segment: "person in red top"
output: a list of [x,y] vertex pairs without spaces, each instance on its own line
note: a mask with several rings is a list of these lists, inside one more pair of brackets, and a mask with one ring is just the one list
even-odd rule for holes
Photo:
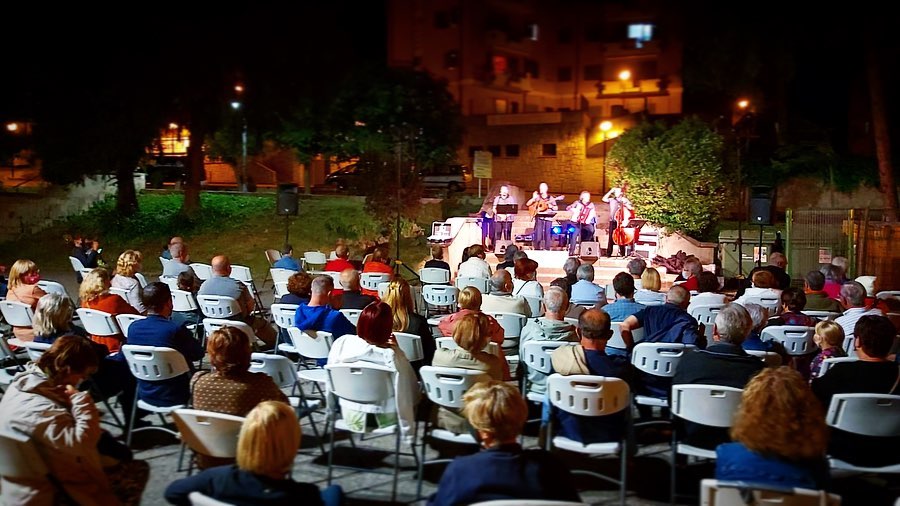
[[[393,274],[393,270],[389,264],[388,251],[386,246],[382,245],[375,248],[370,260],[364,265],[363,273],[382,273]],[[378,294],[377,290],[362,289],[362,294],[378,297]]]
[[683,268],[682,275],[685,279],[684,283],[679,284],[689,291],[699,291],[698,278],[699,275],[702,271],[702,266],[699,260],[695,257],[688,257],[685,261]]
[[[110,276],[108,271],[102,268],[96,268],[89,272],[84,278],[79,290],[79,294],[83,308],[92,309],[109,313],[114,317],[118,314],[140,314],[139,311],[126,302],[123,298],[109,292],[110,285]],[[93,341],[107,346],[110,353],[117,353],[126,338],[121,334],[110,336],[103,336],[91,335],[90,337]]]
[[[33,260],[19,259],[13,265],[10,270],[6,300],[20,302],[29,305],[34,310],[39,299],[46,294],[37,284],[40,280],[40,272]],[[35,340],[32,327],[18,327],[13,327],[13,333],[16,339],[24,342]]]
[[335,249],[336,259],[330,260],[326,263],[325,271],[334,272],[342,272],[347,269],[357,269],[349,260],[349,247],[344,244],[338,244]]

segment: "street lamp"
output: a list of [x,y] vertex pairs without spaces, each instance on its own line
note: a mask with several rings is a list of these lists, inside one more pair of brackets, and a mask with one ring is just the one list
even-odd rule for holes
[[13,122],[6,124],[6,127],[7,131],[12,132],[17,132],[19,127],[17,123]]
[[603,156],[602,178],[601,185],[601,193],[606,194],[606,177],[607,155],[607,136],[612,127],[612,122],[608,121],[602,121],[599,126],[602,134]]
[[624,87],[624,82],[630,80],[631,78],[631,74],[630,70],[626,69],[624,69],[618,74],[618,78],[622,81],[623,81],[623,85]]
[[[241,176],[240,187],[241,192],[248,192],[247,175],[247,150],[248,130],[246,118],[246,114],[242,114],[242,129],[241,140],[242,144],[240,172]],[[242,108],[242,104],[238,101],[232,101],[230,106],[236,111]],[[238,86],[234,87],[237,91]],[[241,92],[243,89],[241,86]]]
[[737,103],[737,107],[742,110],[746,110],[750,104],[749,100],[745,99],[740,99]]

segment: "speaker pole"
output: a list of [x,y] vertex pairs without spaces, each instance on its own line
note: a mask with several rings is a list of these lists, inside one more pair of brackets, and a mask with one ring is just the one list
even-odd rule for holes
[[757,267],[761,267],[762,259],[763,235],[763,231],[764,225],[759,225],[759,245],[757,261]]
[[286,244],[290,244],[289,237],[290,216],[286,214],[285,217],[285,239],[283,244],[288,245]]

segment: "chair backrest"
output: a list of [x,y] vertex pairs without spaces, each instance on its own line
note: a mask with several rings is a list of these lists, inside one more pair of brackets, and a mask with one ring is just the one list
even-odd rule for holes
[[227,503],[213,498],[203,494],[200,492],[194,491],[189,494],[188,498],[192,506],[234,506],[230,503]]
[[767,505],[788,506],[839,506],[841,502],[841,496],[834,494],[829,494],[827,491],[797,488],[770,488],[745,482],[726,482],[713,479],[702,479],[701,484],[701,492],[700,505],[705,506],[745,506],[749,504],[763,506]]
[[44,292],[49,293],[57,293],[66,297],[68,297],[68,293],[64,286],[60,283],[55,281],[47,280],[41,280],[36,283]]
[[360,285],[363,289],[377,291],[379,283],[390,282],[392,275],[387,273],[367,272],[369,273],[362,273],[360,277]]
[[555,350],[561,346],[575,344],[567,341],[529,341],[524,344],[523,352],[524,362],[529,369],[546,374],[550,374],[552,370],[552,366],[550,354]]
[[124,344],[119,353],[123,353],[133,376],[139,380],[155,382],[170,379],[189,372],[189,368],[185,357],[179,351],[166,347],[142,346]]
[[833,428],[865,436],[876,437],[894,437],[900,434],[900,396],[894,395],[863,393],[852,393],[850,394],[835,394],[832,398],[826,414],[826,423]]
[[0,429],[0,453],[3,457],[0,461],[0,476],[7,478],[33,480],[43,479],[49,472],[48,467],[29,436],[17,431],[6,429]]
[[[613,335],[607,343],[608,348],[609,347],[620,349],[626,349],[626,344],[621,335],[621,322],[611,322],[611,330],[613,331]],[[632,336],[634,343],[638,343],[644,340],[645,334],[644,328],[632,329]]]
[[455,307],[457,303],[459,290],[456,287],[443,285],[425,285],[422,289],[422,296],[426,303],[435,306],[448,306]]
[[748,296],[744,295],[744,303],[752,303],[757,304],[769,310],[770,314],[775,314],[781,306],[781,302],[779,298],[772,297],[752,296]]
[[404,353],[410,362],[416,361],[425,359],[421,337],[417,335],[403,332],[392,332],[397,342],[398,346]]
[[162,270],[165,271],[166,267],[169,263],[173,261],[173,260],[162,257],[158,257],[162,267]]
[[445,269],[437,268],[424,268],[419,271],[420,280],[424,284],[445,284],[450,282],[450,271]]
[[319,274],[329,276],[332,278],[333,284],[336,289],[342,289],[341,280],[341,273],[336,271],[320,271]]
[[858,357],[832,357],[830,358],[826,358],[821,362],[819,372],[819,376],[821,376],[828,372],[832,366],[833,366],[837,363],[844,362],[850,362],[859,361]]
[[843,350],[844,350],[848,357],[855,358],[857,357],[856,349],[855,344],[855,334],[845,335],[842,345]]
[[231,278],[242,282],[246,284],[253,283],[253,279],[250,268],[246,266],[240,265],[232,265],[232,270],[229,276]]
[[33,311],[30,305],[16,301],[4,300],[0,302],[0,310],[5,320],[9,325],[21,327],[31,327],[34,315]]
[[248,370],[251,372],[263,373],[271,377],[275,383],[280,388],[286,388],[293,387],[297,380],[296,373],[296,366],[291,360],[284,356],[267,353],[252,353],[250,366]]
[[688,421],[708,426],[725,428],[731,426],[733,417],[741,403],[742,389],[715,385],[691,384],[672,385],[671,404],[671,410],[672,414]]
[[486,314],[490,314],[500,324],[504,331],[504,340],[502,344],[503,349],[512,350],[518,347],[522,328],[526,325],[527,318],[523,315],[515,313],[505,312],[491,312]]
[[711,304],[709,305],[699,305],[691,308],[691,316],[694,317],[697,322],[704,325],[704,333],[708,343],[712,341],[716,315],[727,305],[723,304]]
[[267,261],[270,266],[274,264],[277,261],[281,259],[282,255],[278,250],[274,249],[267,249],[264,253]]
[[251,326],[243,322],[234,320],[210,318],[205,318],[202,323],[206,337],[210,335],[217,330],[223,327],[228,326],[234,327],[240,330],[247,335],[251,343],[254,343],[256,339],[255,333]]
[[284,281],[275,281],[274,284],[274,292],[275,298],[280,298],[288,294],[288,282]]
[[354,362],[350,363],[327,364],[325,368],[329,377],[332,393],[340,398],[361,404],[379,404],[394,396],[394,371],[387,366],[366,362]]
[[171,290],[173,303],[173,310],[181,312],[190,312],[199,310],[199,305],[194,295],[188,291],[174,289]]
[[89,270],[84,266],[80,260],[74,257],[69,256],[70,263],[74,271],[79,273],[83,273]]
[[632,365],[641,372],[655,376],[672,378],[683,355],[696,350],[696,346],[677,343],[640,343],[632,350]]
[[197,295],[197,301],[204,316],[211,318],[228,318],[241,313],[241,308],[238,302],[233,298],[225,296],[207,295]]
[[110,287],[109,290],[110,293],[117,295],[127,302],[128,302],[128,291],[122,288],[114,287]]
[[109,313],[97,310],[85,308],[77,308],[76,312],[81,320],[84,329],[90,334],[98,336],[105,336],[118,335],[122,333],[114,317]]
[[341,309],[340,311],[355,327],[357,324],[362,311],[361,309]]
[[160,276],[158,279],[159,281],[164,283],[170,287],[170,291],[178,290],[178,278],[174,276]]
[[30,361],[36,362],[45,351],[50,348],[51,344],[47,343],[42,343],[30,341],[31,342],[23,342],[26,349]]
[[192,268],[192,269],[198,278],[204,281],[212,277],[212,269],[209,264],[199,263],[192,263],[188,265]]
[[333,341],[333,337],[331,333],[322,331],[302,330],[296,327],[291,327],[286,330],[297,353],[306,358],[313,359],[327,359]]
[[143,274],[139,272],[134,272],[134,276],[141,288],[145,288],[148,284],[148,282],[146,278]]
[[424,366],[419,370],[426,394],[431,401],[445,408],[458,409],[464,407],[463,396],[468,389],[477,382],[490,380],[490,376],[485,371],[431,366]]
[[[454,341],[452,337],[435,338],[436,347],[443,349],[454,349],[459,348],[458,344]],[[485,352],[496,356],[500,358],[504,358],[504,356],[499,345],[493,342],[489,342],[483,350]]]
[[556,373],[549,375],[547,386],[549,397],[551,404],[559,409],[578,416],[603,416],[619,412],[630,406],[630,390],[627,383],[623,380],[618,378],[586,375],[573,375],[565,376]]
[[542,302],[542,298],[534,296],[522,296],[527,302],[530,309],[532,317],[538,317],[544,314]]
[[822,311],[805,310],[801,312],[808,316],[822,320],[827,320],[831,321],[843,314],[838,312]]
[[304,258],[308,266],[309,265],[322,265],[324,266],[327,262],[327,258],[325,254],[321,252],[317,251],[309,251],[304,253]]
[[282,282],[286,283],[293,274],[297,272],[289,269],[275,268],[270,268],[270,275],[274,283]]
[[190,409],[178,409],[173,412],[173,418],[181,439],[190,449],[196,453],[215,458],[235,458],[237,453],[237,444],[244,417],[231,415],[209,411]]
[[132,323],[136,321],[145,319],[147,317],[142,315],[128,314],[119,314],[114,317],[116,321],[123,334],[127,339],[128,335],[128,329]]
[[876,294],[876,299],[896,298],[900,299],[900,290],[887,290],[885,291],[881,291]]
[[748,355],[755,356],[759,358],[764,362],[767,367],[779,367],[782,363],[782,359],[779,353],[761,350],[745,350]]
[[490,287],[490,280],[487,278],[460,276],[456,278],[455,285],[457,288],[461,290],[469,286],[472,286],[476,288],[483,294],[489,293]]
[[279,327],[285,329],[294,326],[295,316],[297,309],[300,306],[293,304],[273,304],[270,309],[274,323]]
[[378,283],[377,288],[378,296],[380,299],[384,299],[388,291],[390,284],[390,282],[380,282],[382,283]]
[[815,332],[815,327],[789,326],[785,325],[783,326],[775,326],[765,327],[761,334],[761,340],[764,341],[774,340],[782,344],[789,355],[805,355],[816,351],[817,348],[813,340]]

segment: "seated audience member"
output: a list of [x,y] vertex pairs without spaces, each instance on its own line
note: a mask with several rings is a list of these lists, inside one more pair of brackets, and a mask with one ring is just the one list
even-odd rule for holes
[[[38,300],[46,294],[37,284],[40,280],[40,272],[35,263],[29,260],[18,259],[10,269],[6,297],[8,301],[20,302],[28,305],[34,310]],[[13,336],[20,341],[27,342],[33,340],[34,334],[31,327],[13,326]]]
[[840,278],[838,280],[841,284],[845,283],[850,280],[847,276],[847,274],[849,271],[850,264],[848,258],[843,256],[834,256],[831,261],[831,265],[837,268],[841,274]]
[[256,304],[254,299],[246,285],[242,282],[230,277],[232,270],[230,259],[224,255],[217,255],[212,260],[211,264],[212,276],[201,285],[197,295],[207,295],[233,298],[241,309],[240,313],[228,319],[242,321],[251,326],[257,337],[269,346],[274,346],[276,338],[276,333],[266,318],[253,315]]
[[758,304],[748,303],[743,305],[751,317],[753,327],[747,338],[743,341],[742,347],[745,351],[749,350],[758,351],[774,352],[779,354],[782,360],[782,364],[787,364],[791,359],[782,344],[774,340],[762,341],[761,336],[762,330],[769,324],[768,313],[768,309]]
[[[481,309],[482,303],[482,296],[479,290],[474,287],[470,286],[460,290],[458,299],[459,311],[451,314],[441,319],[438,328],[442,336],[452,336],[456,325],[461,318],[469,314],[476,313],[484,314]],[[488,319],[489,333],[491,337],[491,341],[499,345],[503,343],[504,337],[504,330],[494,318],[486,315]]]
[[643,273],[647,269],[646,261],[638,256],[634,258],[630,259],[626,266],[626,269],[629,275],[633,278],[635,289],[641,289],[642,287],[641,281]]
[[272,265],[273,268],[284,269],[294,271],[302,271],[302,268],[300,264],[293,256],[293,247],[289,244],[285,244],[281,249],[281,258]]
[[328,261],[325,266],[325,271],[342,273],[349,269],[356,271],[356,267],[349,261],[350,249],[346,244],[340,243],[336,245],[334,250],[336,258]]
[[806,303],[806,296],[802,290],[795,288],[789,288],[781,292],[782,313],[777,317],[770,320],[769,325],[776,326],[788,325],[793,326],[814,327],[818,320],[803,313]]
[[520,296],[513,296],[513,282],[509,272],[504,269],[498,268],[491,277],[490,284],[490,293],[482,295],[482,310],[486,312],[506,312],[520,314],[528,317],[532,316],[530,307],[526,299]]
[[635,294],[635,302],[646,305],[661,305],[665,303],[666,299],[666,293],[660,292],[661,286],[661,279],[659,273],[656,269],[652,268],[646,268],[641,276],[641,289],[638,289]]
[[690,306],[686,309],[691,314],[695,307],[707,305],[717,305],[726,303],[726,296],[717,292],[719,288],[719,281],[715,274],[707,271],[702,271],[698,277],[698,294],[691,296]]
[[[827,412],[833,395],[844,393],[872,393],[897,395],[900,378],[900,370],[897,363],[888,360],[888,355],[893,344],[896,330],[885,316],[868,315],[860,318],[856,323],[854,344],[860,360],[833,364],[826,374],[820,376],[811,382],[811,387]],[[873,437],[861,436],[832,429],[828,455],[860,466],[878,466],[896,464],[900,450],[900,437]]]
[[[101,249],[98,241],[88,237],[77,234],[73,238],[73,249],[69,255],[79,260],[85,269],[94,269],[100,266],[99,262]],[[83,280],[80,272],[75,274],[79,285]]]
[[460,265],[457,274],[457,278],[462,277],[469,277],[486,279],[491,277],[491,270],[485,259],[486,255],[484,248],[479,243],[468,247],[468,259]]
[[284,402],[266,401],[259,404],[247,414],[237,441],[237,464],[208,469],[196,475],[174,481],[165,489],[165,497],[168,502],[179,506],[190,506],[189,493],[198,492],[227,504],[239,506],[254,506],[261,505],[284,506],[300,504],[309,505],[338,506],[342,501],[342,491],[338,485],[329,486],[320,492],[316,484],[296,482],[291,477],[294,463],[301,440],[301,430],[295,411]]
[[[550,287],[543,297],[543,303],[545,310],[544,316],[530,319],[521,332],[518,352],[520,356],[520,363],[524,367],[525,363],[524,348],[526,343],[530,341],[565,341],[574,342],[579,340],[574,327],[563,320],[568,309],[568,297],[562,289],[557,287]],[[546,391],[546,374],[532,369],[527,369],[526,392],[531,392],[543,395]]]
[[193,276],[190,272],[184,271],[178,275],[176,281],[176,285],[179,290],[186,291],[196,295],[199,289],[199,285],[195,284],[197,278]]
[[825,281],[823,289],[827,296],[833,299],[840,299],[841,286],[844,284],[844,271],[838,266],[832,264],[828,264],[820,267],[820,272],[824,275]]
[[866,292],[864,287],[859,282],[851,281],[841,286],[840,291],[840,300],[842,305],[847,308],[842,315],[833,320],[843,328],[845,336],[853,336],[857,321],[864,316],[883,316],[883,312],[879,309],[866,306]]
[[[704,350],[696,350],[683,356],[672,379],[672,385],[695,384],[725,386],[737,388],[743,388],[750,379],[765,367],[764,362],[753,356],[748,355],[740,345],[752,329],[752,321],[749,314],[743,306],[736,304],[730,304],[721,310],[716,317],[712,343]],[[719,428],[709,427],[689,422],[682,422],[684,429],[681,440],[690,445],[712,450],[719,444],[729,441],[727,430]]]
[[395,389],[395,397],[377,406],[372,404],[360,405],[344,399],[339,400],[343,421],[355,431],[367,430],[373,426],[381,428],[399,423],[403,435],[410,438],[413,433],[415,425],[415,408],[419,400],[420,394],[419,384],[409,361],[392,336],[393,317],[391,307],[383,302],[375,302],[365,308],[359,318],[356,334],[347,334],[335,340],[330,350],[327,363],[332,364],[364,361],[387,366],[396,372]]
[[[173,310],[171,320],[178,325],[184,324],[188,325],[201,323],[203,319],[203,314],[199,308],[193,311]],[[192,297],[196,300],[196,293],[199,287],[194,286],[195,279],[189,272],[183,272],[178,275],[176,283],[178,290],[190,293]]]
[[[538,264],[533,260],[525,258],[515,260],[515,276],[513,280],[513,296],[520,296],[543,297],[544,291],[540,283],[536,280]],[[521,251],[518,253],[525,253]]]
[[[571,288],[566,278],[557,278],[550,282],[550,287],[557,287],[561,289],[565,292],[567,297],[571,300]],[[564,318],[577,319],[587,308],[584,306],[576,304],[570,304],[567,312]],[[594,305],[595,308],[600,306]]]
[[575,257],[568,257],[564,263],[563,268],[566,275],[565,276],[566,281],[568,282],[570,287],[574,285],[578,282],[577,272],[579,267],[581,266],[581,262],[579,258]]
[[195,288],[191,291],[196,291],[200,286],[202,282],[197,276],[189,264],[189,257],[188,248],[185,243],[176,243],[170,246],[170,250],[172,257],[172,261],[166,263],[163,268],[162,277],[177,277],[183,272],[188,272],[193,280],[193,285]]
[[446,468],[436,491],[428,500],[428,506],[450,506],[502,499],[511,500],[535,499],[579,502],[580,498],[568,468],[552,454],[540,449],[525,450],[516,442],[529,414],[525,400],[515,387],[498,381],[476,383],[465,395],[464,415],[475,432],[483,450],[473,455],[458,457]]
[[343,288],[341,296],[341,309],[362,309],[372,302],[376,300],[374,296],[362,294],[360,288],[360,272],[352,268],[341,271],[340,282]]
[[648,306],[623,320],[620,327],[623,339],[630,350],[634,347],[633,339],[631,331],[640,328],[645,328],[645,336],[643,342],[659,342],[692,344],[702,348],[706,345],[705,340],[699,331],[697,321],[686,310],[690,302],[690,293],[680,285],[676,285],[668,290],[665,304]]
[[87,332],[82,328],[73,324],[74,308],[70,298],[58,293],[48,293],[40,298],[35,306],[33,320],[34,342],[51,344],[58,338],[64,335],[76,335],[88,338]]
[[142,256],[139,251],[129,250],[125,250],[119,257],[116,264],[115,273],[111,280],[111,287],[119,288],[126,290],[126,301],[139,312],[143,313],[144,309],[141,300],[141,296],[142,288],[135,274],[141,272],[142,268]]
[[515,255],[519,250],[518,246],[514,244],[510,244],[504,252],[503,262],[501,262],[496,266],[497,271],[504,270],[508,268],[514,268],[514,259]]
[[769,257],[768,265],[762,268],[772,273],[775,279],[775,287],[781,290],[787,289],[791,284],[791,276],[786,272],[787,262],[787,258],[782,252],[774,252]]
[[[139,399],[157,406],[169,406],[186,404],[190,398],[190,378],[194,371],[193,362],[202,359],[204,351],[199,341],[195,339],[184,324],[178,325],[170,320],[173,304],[169,286],[161,282],[148,283],[143,292],[143,303],[147,310],[147,318],[133,322],[129,328],[129,336],[127,344],[145,346],[167,347],[174,349],[183,355],[191,372],[163,381],[138,381],[138,389]],[[125,361],[124,354],[119,354],[117,360]]]
[[[363,267],[363,273],[374,273],[393,274],[393,270],[390,265],[390,260],[388,250],[386,246],[382,245],[375,248],[371,258]],[[362,289],[362,294],[378,298],[378,294],[377,290]]]
[[[191,378],[192,408],[244,417],[261,402],[270,400],[287,403],[288,399],[268,374],[249,372],[252,352],[250,338],[236,327],[226,326],[213,332],[207,339],[207,350],[213,371],[199,371]],[[198,454],[197,459],[198,465],[201,469],[233,463],[233,459],[218,459]]]
[[116,497],[106,472],[101,466],[101,457],[97,449],[103,434],[100,425],[100,415],[88,392],[79,392],[76,386],[94,373],[98,366],[98,358],[92,343],[80,336],[64,336],[57,339],[49,349],[34,363],[27,364],[25,371],[16,376],[0,400],[0,429],[22,433],[29,437],[49,468],[47,478],[13,478],[5,475],[0,480],[4,504],[61,504],[63,500],[58,487],[64,491],[71,503],[82,505],[95,505],[120,504],[121,497]]
[[[606,345],[612,334],[609,315],[598,309],[588,309],[581,314],[576,332],[580,339],[579,345],[561,347],[552,352],[551,359],[554,371],[564,376],[575,375],[591,375],[622,379],[629,383],[631,379],[631,366],[626,357],[606,354]],[[555,425],[558,429],[554,434],[587,444],[620,440],[625,429],[626,411],[602,417],[585,417],[574,415],[555,408],[551,410]],[[620,272],[630,280],[630,275]]]
[[311,298],[311,289],[313,278],[311,275],[305,272],[299,272],[292,275],[288,278],[287,287],[288,293],[282,296],[278,303],[285,304],[308,304]]
[[835,322],[828,320],[817,323],[815,327],[816,331],[813,339],[820,351],[813,359],[810,365],[810,371],[809,378],[812,380],[820,376],[821,363],[827,358],[846,357],[847,353],[843,348],[843,344],[845,336],[842,327]]
[[169,260],[173,259],[170,249],[173,244],[178,243],[184,243],[183,237],[178,236],[174,236],[170,238],[170,239],[160,252],[160,257]]
[[766,298],[780,300],[781,296],[781,290],[775,288],[775,278],[769,271],[761,269],[755,272],[752,277],[752,286],[746,289],[743,295],[733,301],[738,304],[743,304],[763,297]]
[[331,293],[333,289],[333,280],[330,276],[321,275],[314,277],[311,286],[311,297],[309,303],[299,305],[296,311],[294,320],[295,326],[302,330],[323,331],[332,333],[334,339],[346,334],[356,334],[356,328],[340,311],[331,307],[330,302]]
[[824,489],[829,482],[828,465],[825,456],[828,438],[828,430],[824,420],[824,412],[800,374],[789,367],[766,368],[750,380],[744,388],[741,404],[730,431],[733,442],[719,445],[716,450],[716,480],[737,481],[776,487],[815,489]]
[[680,285],[690,292],[698,290],[698,277],[703,271],[701,261],[692,255],[687,257],[684,263],[680,279],[676,279],[676,281],[684,280]]
[[390,283],[383,301],[391,307],[393,318],[392,331],[401,332],[415,335],[420,337],[422,344],[424,359],[413,364],[417,371],[423,365],[431,364],[436,348],[434,337],[426,319],[415,311],[411,288],[408,282],[400,276],[396,276]]
[[595,305],[602,306],[606,305],[606,296],[605,289],[593,283],[594,277],[594,269],[592,265],[588,264],[583,264],[578,267],[577,274],[578,281],[573,285],[571,285],[572,301],[576,301],[588,305]]
[[[113,318],[119,314],[139,314],[138,310],[133,307],[120,297],[109,292],[110,284],[110,279],[108,271],[102,268],[97,268],[89,272],[84,278],[79,291],[82,307],[109,313]],[[112,354],[118,352],[125,339],[122,334],[108,336],[90,335],[93,341],[106,346]]]
[[825,276],[819,271],[814,270],[807,273],[804,283],[807,302],[805,306],[807,310],[818,311],[843,312],[844,309],[840,302],[830,297],[824,292]]
[[439,244],[432,244],[431,249],[432,259],[429,260],[424,264],[424,268],[437,268],[446,270],[450,272],[450,267],[448,263],[443,260],[443,246]]
[[602,310],[608,314],[612,322],[620,322],[631,316],[646,307],[634,301],[634,281],[630,274],[619,272],[613,279],[613,287],[615,291],[615,301],[611,304],[603,306]]
[[[504,371],[504,359],[485,351],[490,341],[488,321],[485,315],[478,313],[472,313],[462,318],[454,331],[453,338],[458,347],[453,349],[443,348],[436,350],[432,365],[442,367],[448,367],[483,371],[493,379],[498,380],[506,379]],[[458,433],[467,433],[470,429],[466,424],[465,418],[455,411],[441,407],[437,411],[437,426]]]

